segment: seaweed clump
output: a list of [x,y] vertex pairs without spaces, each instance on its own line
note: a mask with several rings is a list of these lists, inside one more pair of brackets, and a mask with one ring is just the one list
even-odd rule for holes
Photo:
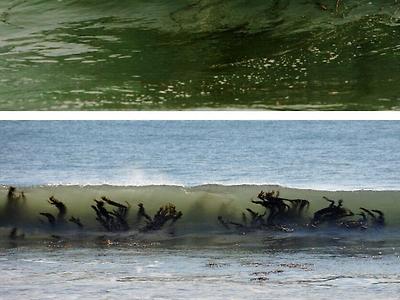
[[26,197],[23,191],[19,192],[18,192],[16,187],[10,186],[7,193],[7,199],[6,204],[4,210],[4,219],[8,219],[14,223],[18,222],[18,221],[22,216],[23,209],[26,203]]
[[[53,196],[50,196],[47,202],[58,210],[58,214],[56,216],[49,212],[40,212],[39,214],[44,217],[46,218],[48,224],[53,228],[59,227],[61,225],[66,225],[67,206],[61,201],[57,199]],[[81,229],[84,227],[79,218],[74,218],[76,217],[72,216],[67,220],[70,222],[75,224]],[[43,224],[46,222],[42,219],[38,220]]]
[[335,224],[341,219],[346,218],[344,217],[354,216],[354,213],[350,210],[344,207],[343,205],[343,201],[342,199],[338,200],[338,203],[336,204],[335,200],[332,200],[326,197],[322,197],[327,201],[331,203],[325,208],[321,209],[314,213],[314,216],[310,224],[314,227],[324,223],[328,223],[330,225]]
[[175,205],[168,203],[167,205],[161,206],[152,218],[147,214],[144,207],[142,203],[138,203],[139,208],[137,217],[139,221],[144,218],[146,225],[140,229],[142,232],[155,231],[159,230],[166,226],[168,222],[170,227],[184,215],[181,211],[177,211]]
[[[370,210],[362,207],[360,207],[360,212],[355,214],[349,209],[343,206],[343,200],[341,199],[336,202],[326,197],[322,197],[326,200],[331,203],[328,206],[315,212],[313,218],[311,222],[311,227],[319,227],[322,225],[324,225],[352,230],[356,229],[365,230],[369,228],[381,228],[385,226],[385,217],[383,212],[379,210],[375,209]],[[353,217],[355,216],[359,216],[362,218],[354,219],[346,219],[349,217]]]
[[260,205],[266,210],[262,213],[258,213],[250,208],[246,208],[246,212],[242,212],[242,223],[231,221],[225,221],[222,216],[218,216],[218,222],[228,230],[231,224],[238,229],[247,231],[271,229],[279,230],[289,232],[294,230],[290,226],[302,220],[303,211],[309,208],[309,201],[304,199],[289,199],[280,197],[279,191],[266,192],[262,191],[257,196],[258,200],[250,200],[254,204]]
[[365,230],[369,228],[373,228],[377,229],[385,227],[385,219],[384,214],[382,211],[375,209],[370,210],[362,207],[360,207],[360,213],[356,214],[362,217],[357,220],[347,220],[337,223],[338,226],[343,228],[352,230],[357,229]]
[[[349,209],[344,207],[342,199],[336,201],[325,197],[322,198],[329,202],[328,206],[315,212],[310,220],[305,220],[304,213],[310,206],[310,201],[303,199],[289,199],[280,197],[279,191],[263,192],[262,190],[258,195],[256,200],[251,200],[252,203],[262,206],[265,210],[263,213],[256,212],[250,208],[246,208],[246,212],[242,212],[242,222],[238,222],[229,220],[225,220],[222,216],[218,216],[218,222],[226,229],[231,229],[232,225],[236,229],[242,231],[269,230],[278,230],[286,232],[290,232],[294,230],[293,228],[300,226],[304,228],[321,228],[325,227],[338,228],[350,230],[365,230],[369,228],[381,228],[385,226],[385,217],[382,211],[375,209],[370,210],[360,206],[360,212],[356,214]],[[356,219],[355,216],[361,216]]]
[[[50,225],[51,227],[55,227],[59,224],[65,223],[65,217],[67,213],[67,209],[65,204],[61,201],[57,199],[53,196],[49,196],[48,203],[53,206],[57,208],[58,212],[57,216],[55,216],[51,213],[47,212],[40,212],[39,214],[42,216],[46,217],[47,221]],[[39,220],[43,223],[45,222],[41,220]]]
[[[100,201],[95,199],[94,200],[96,204],[91,206],[96,213],[96,219],[106,230],[111,232],[118,231],[126,231],[130,229],[127,219],[128,212],[130,208],[129,204],[125,205],[119,203],[111,200],[103,196]],[[115,208],[112,210],[106,210],[106,204]]]

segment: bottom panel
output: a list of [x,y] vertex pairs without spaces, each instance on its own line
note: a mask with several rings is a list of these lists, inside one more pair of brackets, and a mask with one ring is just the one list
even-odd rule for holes
[[10,299],[25,297],[36,299],[59,297],[66,298],[241,298],[311,298],[320,299],[344,297],[390,299],[399,292],[400,202],[400,122],[392,121],[59,121],[0,121],[0,137],[2,144],[0,151],[0,267],[2,271],[0,293]]

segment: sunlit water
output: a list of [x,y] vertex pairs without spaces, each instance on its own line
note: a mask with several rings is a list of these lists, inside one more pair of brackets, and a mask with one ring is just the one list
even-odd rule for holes
[[0,110],[115,109],[239,109],[243,108],[289,110],[383,110],[399,108],[399,27],[400,7],[398,1],[342,1],[337,9],[334,1],[251,1],[236,0],[164,1],[33,1],[16,0],[0,2]]

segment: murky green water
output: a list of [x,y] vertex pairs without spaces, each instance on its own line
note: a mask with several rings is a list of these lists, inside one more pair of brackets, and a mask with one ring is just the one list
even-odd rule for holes
[[337,10],[334,1],[241,1],[237,0],[157,1],[72,1],[26,1],[21,0],[0,2],[0,110],[90,110],[94,109],[109,110],[233,109],[322,110],[381,110],[398,109],[400,102],[400,51],[399,32],[400,4],[396,1],[341,1]]

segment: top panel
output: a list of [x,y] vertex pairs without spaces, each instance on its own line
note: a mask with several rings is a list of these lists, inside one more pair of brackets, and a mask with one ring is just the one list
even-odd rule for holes
[[32,0],[13,0],[0,2],[0,110],[182,110],[205,109],[316,110],[397,110],[400,106],[400,3],[394,0],[378,1],[343,0],[305,1],[273,0],[117,0],[64,0],[54,1]]

